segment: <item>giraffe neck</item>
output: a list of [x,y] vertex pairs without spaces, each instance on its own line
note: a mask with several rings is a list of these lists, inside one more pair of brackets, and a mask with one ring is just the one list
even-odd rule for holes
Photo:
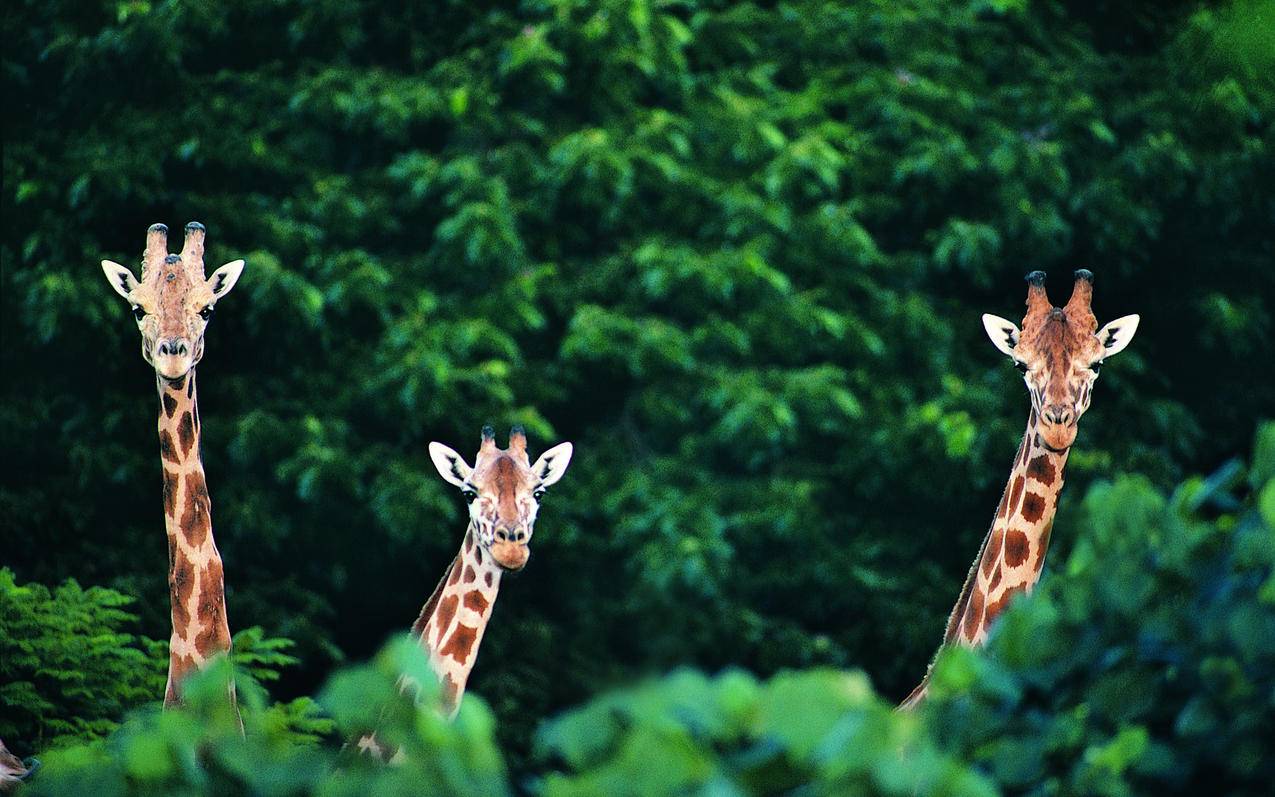
[[[211,656],[229,651],[231,643],[225,606],[222,560],[212,535],[210,501],[200,454],[201,427],[195,387],[195,370],[178,381],[158,380],[160,406],[158,427],[163,478],[163,504],[168,543],[172,632],[170,642],[170,662],[165,699],[166,708],[181,703],[180,684],[189,673],[202,667]],[[230,684],[230,703],[235,704],[234,685]]]
[[[991,625],[1017,594],[1030,592],[1040,578],[1048,547],[1069,451],[1055,452],[1044,447],[1036,431],[1036,414],[1033,410],[991,527],[970,570],[959,598],[949,617],[944,636],[943,645],[955,643],[977,648],[985,643]],[[925,678],[900,707],[910,708],[923,699],[928,687],[931,672],[927,671]]]
[[476,532],[471,523],[467,531],[460,551],[423,608],[411,631],[428,654],[431,667],[442,683],[442,704],[444,712],[449,718],[455,716],[469,675],[475,663],[479,647],[495,603],[503,570],[478,544]]

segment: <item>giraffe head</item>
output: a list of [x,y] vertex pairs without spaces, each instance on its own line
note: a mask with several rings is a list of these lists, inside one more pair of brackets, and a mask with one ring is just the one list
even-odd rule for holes
[[167,226],[155,223],[148,230],[140,282],[126,266],[107,260],[102,260],[102,268],[113,289],[129,302],[142,336],[142,355],[154,368],[159,377],[168,380],[179,380],[201,359],[204,347],[204,333],[216,303],[233,288],[243,269],[244,261],[238,260],[225,264],[205,279],[203,262],[205,229],[198,221],[187,224],[181,255],[167,253]]
[[546,451],[531,465],[526,450],[526,436],[521,427],[516,426],[511,430],[508,449],[502,450],[496,446],[493,428],[487,426],[482,429],[482,440],[474,466],[470,467],[459,453],[437,441],[429,444],[430,457],[444,479],[459,488],[469,505],[470,523],[478,544],[501,566],[508,570],[520,570],[526,563],[530,554],[529,545],[540,502],[547,488],[560,480],[567,468],[573,452],[572,443],[564,442]]
[[1073,292],[1066,306],[1058,309],[1049,302],[1044,285],[1045,273],[1038,270],[1028,274],[1027,310],[1021,329],[1008,320],[989,314],[982,316],[985,330],[996,347],[1011,358],[1014,364],[1023,374],[1031,396],[1033,424],[1037,438],[1048,449],[1060,452],[1069,448],[1074,442],[1079,418],[1089,406],[1093,384],[1105,359],[1122,351],[1130,342],[1139,324],[1139,315],[1128,315],[1110,322],[1099,329],[1091,307],[1093,273],[1083,269],[1075,272]]

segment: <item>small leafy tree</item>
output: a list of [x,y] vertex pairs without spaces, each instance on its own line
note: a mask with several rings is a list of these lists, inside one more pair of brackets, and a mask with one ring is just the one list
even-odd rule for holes
[[134,598],[104,587],[83,588],[72,579],[51,590],[40,583],[18,584],[11,569],[0,569],[0,729],[0,737],[15,753],[24,754],[75,739],[102,737],[116,728],[128,709],[159,697],[164,691],[167,645],[126,631],[138,620],[128,609]]

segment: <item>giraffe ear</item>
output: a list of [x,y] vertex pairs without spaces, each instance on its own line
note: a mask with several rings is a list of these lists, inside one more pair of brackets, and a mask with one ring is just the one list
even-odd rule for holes
[[559,481],[565,473],[573,453],[573,445],[569,442],[564,442],[546,451],[540,456],[532,467],[533,474],[540,480],[540,486],[547,487]]
[[1140,320],[1140,315],[1133,314],[1119,318],[1108,323],[1096,333],[1099,340],[1104,348],[1103,358],[1112,356],[1118,353],[1128,346],[1137,330]]
[[112,288],[125,299],[129,299],[129,294],[140,284],[129,269],[113,261],[103,260],[101,266],[106,277]]
[[1003,318],[990,314],[983,314],[982,321],[986,332],[997,349],[1011,358],[1015,357],[1014,349],[1018,342],[1020,331],[1015,324]]
[[207,280],[207,284],[213,294],[213,301],[219,300],[232,289],[239,278],[245,265],[244,261],[240,259],[226,264],[217,269]]
[[446,481],[458,487],[464,487],[473,470],[459,453],[447,446],[437,442],[430,442],[429,447],[429,454],[437,470]]

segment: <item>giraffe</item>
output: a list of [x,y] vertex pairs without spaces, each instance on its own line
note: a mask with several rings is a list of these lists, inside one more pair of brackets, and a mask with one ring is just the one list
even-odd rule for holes
[[[1076,438],[1078,419],[1089,407],[1093,385],[1103,361],[1126,348],[1138,328],[1139,315],[1128,315],[1110,322],[1099,330],[1091,306],[1093,273],[1077,269],[1072,294],[1065,308],[1052,307],[1044,288],[1045,272],[1037,271],[1028,274],[1027,310],[1021,330],[1010,321],[990,314],[983,315],[983,327],[997,349],[1008,356],[1024,377],[1032,401],[1026,430],[994,518],[947,623],[942,643],[978,647],[986,642],[990,625],[1016,595],[1031,591],[1041,575],[1070,449]],[[933,667],[933,660],[922,681],[902,703],[900,709],[911,709],[926,697]]]
[[[181,703],[181,681],[215,655],[230,652],[231,642],[224,600],[223,563],[212,534],[209,495],[201,459],[201,424],[197,403],[195,366],[204,353],[204,334],[215,305],[235,286],[244,266],[243,259],[227,263],[205,278],[203,257],[206,230],[201,223],[187,223],[181,255],[167,253],[167,226],[155,223],[148,229],[140,282],[127,267],[105,259],[101,266],[112,288],[129,303],[142,337],[142,356],[154,369],[159,401],[158,428],[163,481],[162,494],[168,549],[171,620],[170,658],[164,705],[168,709]],[[238,718],[234,682],[228,686],[231,707]]]
[[[454,718],[486,628],[490,620],[503,573],[521,570],[529,559],[534,524],[546,489],[561,480],[573,454],[573,444],[564,441],[542,453],[534,464],[530,464],[525,433],[521,426],[512,427],[507,450],[498,449],[492,427],[484,426],[474,468],[468,465],[461,454],[438,442],[429,443],[429,456],[442,478],[459,489],[469,508],[469,521],[460,550],[425,603],[411,631],[413,637],[428,655],[430,666],[442,684],[442,711],[448,719]],[[387,751],[373,734],[365,734],[358,742],[358,749],[385,760]],[[417,686],[401,679],[400,689]]]

